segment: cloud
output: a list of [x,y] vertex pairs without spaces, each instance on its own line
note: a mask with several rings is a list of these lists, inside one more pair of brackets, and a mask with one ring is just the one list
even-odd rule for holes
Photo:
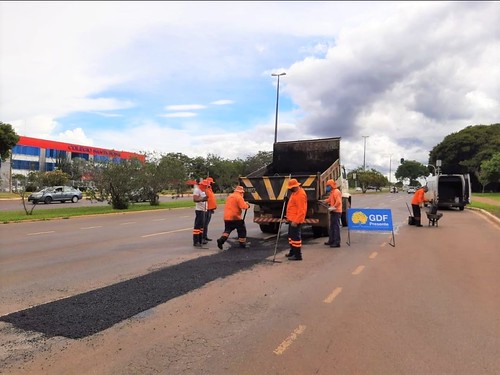
[[[500,116],[500,3],[494,2],[284,2],[0,2],[0,119],[13,125],[20,134],[50,139],[65,138],[75,143],[132,151],[155,148],[158,152],[215,153],[225,157],[237,157],[272,150],[275,116],[276,81],[270,73],[286,71],[280,82],[278,141],[342,136],[341,156],[348,169],[360,166],[363,161],[363,136],[367,134],[366,165],[388,171],[391,157],[427,161],[429,150],[447,135],[471,125],[497,123]],[[164,103],[207,103],[203,104],[168,104]]]

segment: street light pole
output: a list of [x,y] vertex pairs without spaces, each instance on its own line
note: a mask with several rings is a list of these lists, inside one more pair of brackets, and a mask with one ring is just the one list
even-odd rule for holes
[[366,171],[366,138],[370,137],[368,136],[362,136],[364,139],[364,148],[363,165],[363,171]]
[[277,141],[277,135],[278,117],[278,113],[279,93],[279,88],[280,76],[286,75],[285,71],[281,73],[272,73],[272,76],[274,76],[278,77],[277,84],[276,106],[275,119],[275,128],[274,143],[278,142]]

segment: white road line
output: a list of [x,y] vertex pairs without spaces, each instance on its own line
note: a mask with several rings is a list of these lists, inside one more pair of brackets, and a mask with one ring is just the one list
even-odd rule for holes
[[302,334],[305,331],[306,327],[305,325],[299,325],[292,333],[289,337],[282,342],[273,352],[277,355],[280,355],[284,353],[298,337],[298,335]]
[[369,257],[370,259],[374,259],[378,254],[377,252],[372,252],[372,253]]
[[55,233],[55,231],[47,231],[45,232],[40,232],[30,233],[26,234],[29,236],[38,235],[46,234]]
[[154,219],[151,221],[162,221],[166,220],[166,218],[163,218],[159,219]]
[[101,226],[92,226],[90,227],[84,227],[80,228],[81,230],[94,229],[103,227]]
[[191,226],[190,228],[188,228],[176,230],[164,232],[154,233],[152,234],[140,236],[143,238],[151,237],[155,236],[168,234],[172,233],[181,232],[185,231],[192,230]]
[[119,224],[121,225],[127,225],[134,224],[137,222],[126,222],[124,223]]
[[352,273],[352,275],[357,275],[359,274],[364,270],[365,266],[361,265],[363,266],[358,266]]
[[335,298],[341,293],[342,289],[341,287],[338,287],[333,290],[333,292],[322,302],[327,303],[332,303]]

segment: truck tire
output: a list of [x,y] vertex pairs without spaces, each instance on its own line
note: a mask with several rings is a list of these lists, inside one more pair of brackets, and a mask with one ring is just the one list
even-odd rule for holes
[[259,224],[259,226],[262,232],[265,233],[275,234],[278,233],[279,227],[279,223],[271,223],[269,224]]
[[326,227],[314,226],[310,227],[312,228],[313,236],[316,238],[328,236],[328,228]]

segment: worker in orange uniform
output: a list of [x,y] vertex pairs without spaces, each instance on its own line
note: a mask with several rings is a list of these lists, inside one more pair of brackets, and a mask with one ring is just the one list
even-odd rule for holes
[[195,187],[193,191],[193,200],[195,203],[195,218],[193,230],[193,247],[202,247],[203,239],[203,234],[204,222],[205,218],[207,197],[206,193],[207,187],[207,183],[205,180],[201,180]]
[[329,226],[329,240],[324,244],[333,248],[337,248],[341,246],[340,223],[343,208],[342,203],[342,194],[337,187],[336,183],[333,179],[329,179],[326,184],[326,191],[329,192],[329,196],[324,202],[328,204],[329,218],[330,219]]
[[420,207],[425,203],[430,201],[425,198],[425,194],[428,190],[428,186],[424,186],[418,189],[417,189],[413,196],[411,203],[412,207],[415,224],[418,227],[422,227],[421,220],[421,211]]
[[207,197],[207,209],[205,215],[204,227],[203,234],[203,244],[209,243],[207,242],[213,240],[208,237],[208,228],[211,218],[214,213],[217,206],[216,197],[214,191],[213,193],[212,185],[214,181],[212,177],[207,177],[204,181],[208,184],[205,192]]
[[304,223],[307,211],[307,195],[304,189],[301,187],[299,182],[295,179],[290,179],[288,183],[288,188],[291,193],[288,199],[286,213],[286,218],[289,225],[288,234],[288,239],[290,247],[290,251],[286,255],[289,260],[302,260],[302,256],[301,249],[302,245],[301,232],[301,225]]
[[222,250],[223,249],[223,245],[227,240],[231,232],[235,229],[237,230],[239,247],[243,248],[247,248],[246,237],[247,233],[245,223],[242,217],[242,211],[247,209],[251,206],[243,199],[244,188],[241,186],[237,186],[232,194],[230,194],[226,200],[223,217],[225,226],[224,232],[217,241],[218,248]]

